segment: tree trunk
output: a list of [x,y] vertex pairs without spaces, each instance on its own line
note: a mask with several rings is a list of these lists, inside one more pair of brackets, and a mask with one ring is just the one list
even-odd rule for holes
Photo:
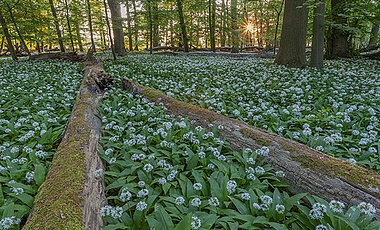
[[31,54],[25,42],[21,33],[17,24],[13,15],[12,9],[11,8],[7,2],[5,2],[5,3],[7,7],[13,23],[16,31],[20,39],[21,44],[24,49],[27,53],[30,58]]
[[68,28],[69,35],[72,47],[72,51],[75,51],[74,43],[72,33],[70,21],[69,16],[69,9],[68,5],[67,0],[65,0],[66,16]]
[[57,16],[55,7],[54,6],[53,0],[49,0],[49,2],[51,9],[52,14],[54,19],[54,23],[55,25],[58,38],[59,46],[60,46],[60,50],[61,52],[65,52],[65,48],[63,42],[61,32],[59,25],[59,21]]
[[148,22],[149,26],[149,34],[150,50],[150,54],[154,53],[153,52],[153,28],[152,19],[151,4],[151,0],[148,0],[148,16],[149,24]]
[[370,48],[376,47],[377,43],[377,38],[379,30],[380,24],[380,22],[377,22],[377,23],[373,25],[371,32],[370,39],[368,44],[367,49],[372,49]]
[[111,29],[109,21],[108,12],[107,7],[106,0],[103,0],[103,4],[104,4],[106,20],[108,32],[110,40],[112,53],[113,55],[114,60],[118,59],[117,58],[116,55],[115,48],[111,34]]
[[[283,24],[282,29],[280,43],[280,49],[275,61],[276,64],[285,65],[291,67],[303,67],[306,63],[306,55],[305,51],[306,47],[306,34],[307,28],[308,10],[306,6],[304,6],[305,0],[285,0],[285,4]],[[296,8],[300,6],[303,6],[302,8]]]
[[134,14],[133,18],[134,22],[134,28],[135,44],[135,50],[137,51],[139,50],[138,45],[138,32],[137,17],[136,0],[132,0],[132,2]]
[[121,11],[120,2],[117,0],[108,0],[108,4],[111,12],[111,17],[113,34],[114,39],[115,53],[121,56],[125,56],[125,49],[123,31],[122,24]]
[[103,176],[97,176],[97,170],[103,170],[103,165],[98,153],[99,146],[98,142],[101,136],[101,121],[97,107],[100,103],[104,88],[109,85],[110,76],[104,74],[104,70],[102,64],[100,64],[88,67],[84,69],[84,78],[80,87],[74,107],[62,140],[54,156],[47,178],[39,189],[34,201],[34,205],[33,210],[26,223],[23,230],[42,229],[100,229],[103,224],[103,220],[99,211],[105,204],[105,189]]
[[210,38],[210,42],[211,50],[214,52],[216,52],[215,47],[215,28],[216,8],[215,10],[216,6],[215,0],[209,0],[209,26]]
[[348,42],[349,33],[341,28],[347,25],[347,18],[346,18],[340,14],[344,14],[344,7],[346,3],[346,0],[331,0],[332,16],[333,23],[339,25],[339,27],[331,26],[330,30],[327,37],[328,41],[327,42],[327,58],[345,57],[349,57],[349,40]]
[[94,40],[93,32],[92,19],[92,14],[91,9],[90,0],[86,0],[87,5],[87,9],[89,25],[91,41],[91,49],[95,52],[96,52],[96,48]]
[[[153,45],[154,47],[159,46],[160,37],[159,36],[159,25],[158,27],[159,21],[159,17],[158,13],[159,13],[158,5],[154,0],[153,3],[151,6],[151,8],[153,15],[152,14],[153,20],[152,18],[153,26]],[[152,3],[152,1],[149,2]]]
[[226,7],[225,0],[222,0],[222,17],[221,30],[220,28],[221,35],[220,42],[221,47],[224,47],[226,42],[226,36],[225,32],[226,22]]
[[281,13],[283,8],[284,2],[286,0],[282,0],[280,9],[278,10],[280,11],[276,11],[277,13],[276,26],[275,31],[275,35],[273,47],[273,51],[274,55],[276,55],[277,39],[278,29],[280,18]]
[[239,53],[239,34],[237,22],[237,0],[231,0],[231,14],[232,40],[232,53]]
[[38,53],[41,53],[41,50],[40,45],[38,39],[36,42],[36,48]]
[[77,39],[79,47],[80,52],[84,52],[82,42],[80,31],[80,27],[78,22],[76,26]]
[[0,55],[3,51],[4,43],[4,36],[2,36],[0,48]]
[[186,25],[184,19],[183,10],[183,6],[182,1],[184,0],[176,0],[177,4],[177,8],[179,16],[180,25],[181,25],[182,36],[184,47],[184,52],[189,52],[188,38],[187,36],[186,29]]
[[129,49],[131,51],[133,51],[133,44],[132,35],[131,20],[130,14],[129,1],[127,0],[126,3],[126,13],[127,19],[128,33]]
[[12,41],[9,33],[7,24],[4,18],[2,13],[2,9],[0,9],[0,23],[2,27],[4,35],[5,35],[7,41],[7,45],[8,51],[9,51],[11,55],[13,60],[16,61],[18,60],[14,47],[12,43]]
[[318,5],[314,10],[313,32],[312,45],[311,60],[310,65],[317,68],[322,69],[323,67],[324,36],[325,26],[324,27],[325,7],[325,0],[319,0]]
[[[270,149],[269,156],[265,159],[273,166],[275,170],[282,170],[285,174],[283,181],[291,185],[287,189],[294,193],[307,192],[318,196],[329,201],[332,200],[339,200],[344,202],[348,205],[357,205],[361,202],[368,202],[374,205],[378,210],[380,207],[380,175],[373,171],[325,154],[311,148],[305,145],[258,128],[253,127],[243,122],[222,115],[203,108],[178,101],[164,94],[140,85],[126,79],[122,79],[122,89],[142,95],[148,100],[157,104],[163,103],[166,108],[168,113],[183,117],[196,121],[195,126],[201,126],[209,130],[210,124],[214,127],[224,127],[218,130],[221,139],[225,139],[230,143],[233,150],[241,152],[245,148],[257,149],[266,146]],[[380,213],[376,213],[376,217],[380,218]]]

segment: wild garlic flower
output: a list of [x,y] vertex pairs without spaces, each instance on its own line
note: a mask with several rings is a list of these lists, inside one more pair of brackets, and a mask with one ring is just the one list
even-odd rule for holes
[[343,213],[345,206],[346,205],[342,202],[334,200],[332,200],[329,204],[330,209],[334,212],[341,213]]
[[175,199],[175,203],[178,205],[182,205],[185,201],[185,199],[181,196],[180,196]]
[[372,204],[364,202],[363,202],[358,205],[358,206],[360,209],[361,213],[364,213],[366,215],[371,215],[376,214],[376,209]]
[[199,207],[201,204],[201,200],[198,198],[193,198],[191,201],[191,205],[195,207]]
[[201,226],[201,221],[198,217],[194,216],[192,218],[191,224],[191,228],[194,229],[199,229]]
[[227,183],[226,187],[228,192],[230,193],[228,194],[230,194],[234,193],[237,187],[237,185],[236,181],[232,180],[229,180]]
[[208,201],[209,205],[216,207],[219,206],[219,201],[217,197],[211,197]]

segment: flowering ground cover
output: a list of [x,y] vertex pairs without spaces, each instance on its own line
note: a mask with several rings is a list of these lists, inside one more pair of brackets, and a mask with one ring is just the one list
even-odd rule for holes
[[33,205],[34,197],[39,187],[43,182],[63,130],[75,101],[77,89],[83,76],[79,73],[80,65],[71,63],[51,61],[43,62],[0,62],[0,69],[0,186],[0,229],[18,229],[27,218]]
[[310,68],[298,69],[288,68],[271,64],[272,60],[216,57],[179,57],[157,56],[135,56],[124,58],[107,64],[108,71],[116,78],[121,77],[127,77],[141,84],[161,91],[174,98],[210,109],[230,117],[236,118],[258,127],[263,128],[280,135],[306,144],[320,151],[365,167],[380,171],[380,144],[379,140],[380,86],[379,74],[380,70],[379,62],[366,60],[342,61],[326,61],[327,67],[322,71]]
[[100,111],[103,124],[103,132],[101,156],[106,163],[106,171],[98,170],[94,176],[105,178],[108,205],[99,210],[107,223],[104,229],[283,229],[379,229],[380,222],[371,222],[375,209],[372,205],[364,202],[356,207],[351,207],[345,212],[345,205],[338,201],[325,201],[317,197],[306,196],[313,208],[306,207],[301,199],[307,194],[288,195],[283,189],[285,185],[277,179],[284,175],[282,171],[274,172],[270,165],[264,163],[265,157],[269,154],[269,149],[265,146],[260,149],[246,149],[241,153],[231,151],[228,143],[218,138],[218,130],[224,127],[210,127],[206,130],[201,127],[193,127],[187,118],[177,118],[165,113],[165,107],[156,106],[142,98],[115,88],[106,92]]

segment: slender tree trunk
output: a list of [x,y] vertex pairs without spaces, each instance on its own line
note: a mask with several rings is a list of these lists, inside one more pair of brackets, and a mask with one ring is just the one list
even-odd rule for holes
[[[159,28],[158,24],[159,18],[158,11],[159,11],[157,3],[153,1],[153,4],[151,7],[153,15],[152,17],[153,17],[152,21],[153,27],[153,45],[154,47],[159,46],[160,37],[159,36]],[[151,2],[152,4],[152,1],[150,1]]]
[[0,55],[3,51],[4,43],[4,36],[2,36],[2,39],[0,47]]
[[68,5],[67,0],[65,0],[66,16],[68,28],[69,35],[72,47],[72,51],[75,51],[75,49],[72,33],[70,21],[69,16],[69,9]]
[[148,12],[149,28],[149,33],[150,49],[150,54],[154,53],[153,52],[153,26],[152,19],[151,4],[151,0],[148,0]]
[[237,0],[231,0],[231,12],[232,36],[232,44],[233,44],[231,53],[239,53],[239,34],[237,22]]
[[114,39],[115,53],[121,56],[125,56],[125,48],[123,32],[122,24],[121,11],[120,2],[117,0],[108,0],[108,4],[111,12],[112,30],[113,30]]
[[183,7],[182,0],[177,0],[177,8],[179,16],[180,23],[182,32],[182,36],[184,48],[184,52],[189,52],[188,39],[186,31],[186,25],[184,19],[183,11]]
[[44,50],[44,42],[42,40],[41,45],[41,51],[43,54]]
[[92,14],[91,9],[90,0],[86,0],[87,5],[87,9],[89,25],[91,41],[91,47],[94,52],[96,52],[96,48],[94,40],[93,32],[92,19]]
[[323,62],[324,36],[324,32],[325,28],[324,24],[325,10],[325,0],[319,0],[318,5],[314,10],[313,32],[312,45],[311,59],[310,66],[322,69],[323,67]]
[[83,45],[82,46],[82,41],[80,31],[80,27],[78,22],[76,25],[76,31],[78,44],[80,52],[84,52]]
[[25,42],[21,33],[17,24],[13,15],[12,9],[11,8],[9,4],[5,1],[5,3],[8,9],[8,11],[10,15],[16,31],[20,39],[21,44],[24,49],[27,53],[30,58],[31,54]]
[[220,38],[221,47],[224,47],[226,42],[226,36],[225,32],[226,22],[226,7],[225,0],[222,0],[222,19],[221,32],[220,30],[221,34],[221,40]]
[[40,45],[37,39],[36,44],[36,48],[38,53],[41,53]]
[[284,2],[286,0],[282,0],[281,6],[279,10],[280,11],[277,11],[276,27],[275,31],[274,46],[273,44],[274,48],[273,49],[274,55],[276,55],[277,37],[278,33],[278,29],[280,18],[281,13],[283,8]]
[[[349,57],[349,43],[348,39],[349,37],[349,33],[341,28],[339,28],[333,25],[330,29],[327,38],[328,39],[327,44],[327,58],[345,57]],[[347,18],[340,14],[344,14],[344,7],[346,3],[346,0],[331,0],[332,16],[334,24],[339,24],[339,27],[347,25]]]
[[134,14],[133,17],[134,23],[134,27],[135,43],[135,50],[137,51],[139,50],[138,45],[138,28],[137,17],[136,0],[132,0]]
[[7,42],[8,51],[9,51],[11,55],[13,60],[16,61],[18,60],[14,47],[12,43],[12,41],[9,33],[7,24],[4,18],[2,13],[2,9],[0,9],[0,23],[2,27],[4,35],[5,35]]
[[129,1],[127,0],[126,3],[126,8],[127,20],[128,32],[129,48],[130,51],[133,51],[133,43],[132,34],[133,36],[131,25],[131,18],[130,14]]
[[65,52],[65,48],[63,42],[61,32],[59,25],[59,21],[57,16],[55,7],[54,6],[53,0],[49,0],[49,2],[51,9],[54,20],[54,23],[55,25],[58,38],[59,46],[60,46],[60,50],[61,52]]
[[107,7],[106,0],[103,0],[103,4],[104,4],[106,20],[108,32],[110,40],[112,53],[113,55],[114,60],[116,60],[117,59],[114,45],[113,40],[111,34],[111,29],[109,21],[108,12]]
[[371,48],[376,46],[377,42],[377,38],[379,30],[380,24],[380,22],[377,22],[377,23],[373,25],[371,32],[370,38],[367,48],[371,49]]
[[[306,45],[306,34],[307,28],[308,10],[306,6],[304,6],[305,0],[285,0],[285,6],[283,23],[281,35],[280,46],[279,52],[276,58],[275,63],[292,67],[303,67],[306,63],[306,55],[305,51]],[[302,8],[296,8],[300,6],[303,6]]]
[[215,0],[209,0],[209,23],[210,39],[210,43],[211,49],[214,53],[216,51],[215,48],[215,19],[216,15],[215,10],[216,6]]

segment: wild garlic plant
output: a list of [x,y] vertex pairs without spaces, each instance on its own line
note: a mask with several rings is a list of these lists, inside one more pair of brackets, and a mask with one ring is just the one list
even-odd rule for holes
[[177,99],[207,108],[221,114],[238,119],[253,125],[306,144],[320,151],[365,167],[380,171],[379,155],[380,151],[379,143],[380,83],[379,77],[380,67],[376,61],[365,60],[345,61],[326,61],[326,67],[323,71],[312,68],[299,69],[273,65],[271,59],[211,57],[188,57],[152,56],[143,55],[123,58],[115,62],[108,63],[107,70],[116,78],[126,77],[148,87],[153,88]]
[[0,62],[0,69],[0,177],[0,229],[18,229],[28,216],[33,204],[35,195],[39,187],[43,182],[63,130],[75,101],[76,92],[82,76],[78,71],[81,65],[55,61],[45,61],[43,62]]
[[[313,212],[309,211],[302,200],[307,194],[298,194],[291,196],[282,189],[287,186],[277,178],[285,175],[282,171],[275,172],[271,166],[265,163],[265,158],[270,152],[268,146],[253,150],[247,148],[242,152],[231,151],[228,143],[218,137],[218,130],[224,127],[193,127],[193,122],[185,118],[175,117],[165,112],[167,108],[149,103],[143,98],[115,88],[106,92],[100,111],[103,124],[103,131],[101,156],[106,163],[106,171],[97,171],[97,176],[104,176],[106,183],[106,192],[108,205],[99,210],[107,223],[104,229],[270,229],[321,229],[321,225],[339,229],[350,229],[349,226],[361,226],[355,221],[347,221],[341,203],[332,202],[330,206],[315,205]],[[370,223],[374,213],[366,215],[359,215],[361,219],[365,218],[366,225],[360,229],[375,229],[379,227],[379,222]],[[340,209],[333,214],[327,213],[331,208]],[[318,219],[314,219],[315,213],[319,214]],[[314,198],[307,196],[309,200]]]

